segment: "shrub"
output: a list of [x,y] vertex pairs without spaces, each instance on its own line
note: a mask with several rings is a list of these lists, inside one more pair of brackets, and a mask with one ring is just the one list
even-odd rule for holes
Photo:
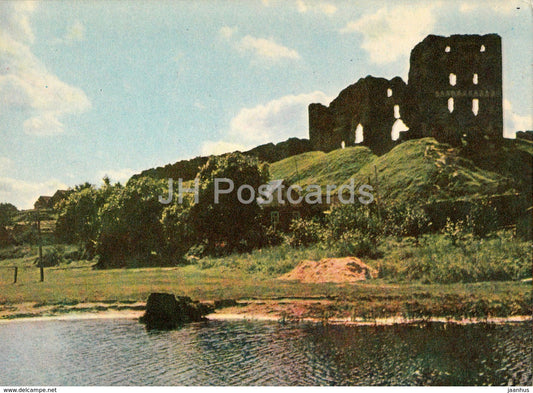
[[418,243],[419,237],[423,234],[430,232],[432,224],[429,218],[423,209],[411,206],[394,206],[387,209],[384,214],[386,223],[385,226],[386,227],[385,231],[389,234],[406,237],[414,237]]
[[[63,259],[64,249],[62,246],[54,246],[46,252],[43,252],[43,267],[49,267],[56,266],[63,262],[64,258]],[[39,257],[37,257],[34,262],[34,264],[39,265],[40,261]]]
[[292,221],[289,229],[290,233],[288,236],[288,242],[290,246],[295,247],[307,246],[320,242],[324,237],[324,230],[318,222],[314,220],[297,219]]
[[530,246],[528,242],[513,238],[509,232],[500,232],[492,239],[481,239],[469,237],[457,241],[461,246],[454,245],[451,239],[444,235],[431,235],[422,247],[414,247],[404,243],[387,244],[389,251],[380,265],[380,277],[396,281],[405,280],[409,281],[416,280],[427,283],[445,283],[468,282],[517,280],[530,277],[532,272],[530,256]]
[[479,203],[472,206],[466,220],[467,229],[475,236],[480,237],[486,237],[490,233],[498,229],[498,217],[496,209],[491,205],[490,201],[483,200]]
[[378,250],[376,245],[364,234],[356,229],[342,234],[338,240],[334,243],[335,253],[340,256],[355,256],[361,258],[366,257],[373,258],[377,258],[382,255]]
[[342,205],[334,208],[328,218],[327,223],[329,232],[326,234],[330,236],[329,241],[335,243],[343,234],[351,232],[357,231],[359,237],[363,237],[376,247],[382,237],[384,228],[373,205],[366,206],[357,204],[351,205]]

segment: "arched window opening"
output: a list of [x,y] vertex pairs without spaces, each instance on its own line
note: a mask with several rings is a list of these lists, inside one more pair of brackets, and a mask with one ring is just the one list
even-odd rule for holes
[[450,97],[448,100],[448,109],[451,114],[454,110],[454,101],[453,97]]
[[404,132],[409,130],[409,129],[402,120],[403,119],[397,119],[393,125],[392,127],[391,134],[391,139],[394,141],[398,140],[400,136],[400,132]]
[[446,46],[445,48],[445,52],[448,53],[452,50],[451,49],[450,46]]
[[480,50],[480,52],[485,52],[486,50],[485,46],[483,45],[481,45]]
[[475,116],[477,116],[479,112],[479,99],[476,98],[472,100],[472,111]]
[[363,126],[360,124],[358,124],[355,131],[355,144],[357,144],[363,142],[364,138],[363,131]]
[[389,88],[387,90],[387,97],[391,97],[393,93],[392,94],[392,90],[393,89]]
[[399,119],[400,117],[400,109],[399,105],[394,105],[394,115],[395,119]]
[[451,86],[455,86],[456,85],[457,79],[456,74],[452,73],[450,73],[449,76],[449,83]]
[[473,75],[473,84],[476,85],[478,84],[478,75],[479,74],[475,73]]

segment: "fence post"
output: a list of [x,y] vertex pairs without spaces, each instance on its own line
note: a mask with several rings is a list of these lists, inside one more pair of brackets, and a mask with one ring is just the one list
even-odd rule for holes
[[14,269],[14,282],[13,282],[14,284],[17,283],[18,267],[15,266]]

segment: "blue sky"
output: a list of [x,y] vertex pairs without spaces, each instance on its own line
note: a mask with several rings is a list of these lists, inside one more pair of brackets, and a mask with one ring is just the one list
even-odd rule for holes
[[196,156],[252,147],[262,143],[282,141],[292,136],[307,137],[307,105],[312,102],[329,103],[342,89],[369,74],[391,78],[398,75],[407,80],[409,50],[428,34],[499,33],[503,41],[505,134],[510,137],[518,129],[532,129],[532,11],[530,2],[521,0],[481,1],[321,1],[300,0],[194,1],[52,1],[30,2],[2,0],[0,4],[0,202],[10,202],[21,208],[29,208],[38,196],[87,181],[98,183],[106,173],[115,181],[123,181],[141,170]]

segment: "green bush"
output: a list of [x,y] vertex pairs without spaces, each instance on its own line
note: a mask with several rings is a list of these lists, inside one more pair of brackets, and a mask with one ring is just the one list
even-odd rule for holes
[[328,242],[335,243],[343,234],[356,231],[359,237],[363,237],[376,247],[379,243],[383,235],[384,227],[376,206],[372,205],[350,204],[335,207],[332,211],[327,220],[328,233],[329,237]]
[[390,207],[384,211],[385,231],[387,234],[394,235],[398,237],[413,237],[418,241],[421,235],[429,233],[432,227],[432,224],[427,214],[420,208],[407,205],[396,205]]
[[[43,267],[50,267],[57,266],[64,261],[64,247],[60,246],[54,246],[43,253]],[[39,265],[40,263],[40,258],[38,257],[34,260],[34,264]]]
[[496,209],[490,204],[490,201],[483,200],[479,203],[472,206],[466,220],[467,229],[475,236],[480,237],[486,237],[490,233],[496,231],[498,227],[498,217]]
[[493,239],[478,239],[470,236],[460,240],[457,239],[455,245],[451,238],[445,235],[431,235],[427,238],[422,247],[417,247],[406,242],[390,242],[386,244],[386,255],[380,265],[380,277],[395,281],[409,281],[418,280],[425,283],[445,283],[516,280],[531,277],[532,273],[530,243],[513,238],[509,232],[499,232]]
[[314,220],[297,219],[292,221],[289,230],[289,234],[287,238],[290,246],[295,247],[303,247],[311,245],[319,242],[324,239],[324,234],[325,232],[321,224]]
[[357,230],[353,230],[342,234],[338,240],[333,245],[335,252],[338,256],[355,256],[359,258],[369,257],[373,259],[381,257],[383,255],[378,250],[376,245],[363,233]]
[[30,246],[9,246],[0,250],[0,260],[14,259],[23,258],[27,256],[32,253],[32,250]]

